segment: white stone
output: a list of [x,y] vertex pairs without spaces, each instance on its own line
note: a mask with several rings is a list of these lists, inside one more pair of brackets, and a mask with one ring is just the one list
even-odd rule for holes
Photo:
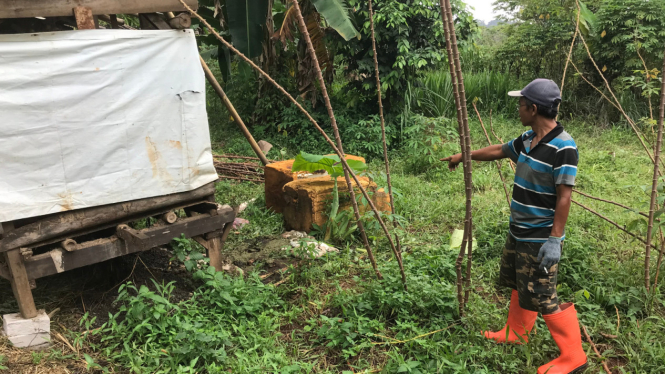
[[3,334],[7,336],[11,343],[15,346],[21,348],[29,347],[34,348],[38,348],[50,342],[50,317],[41,309],[36,317],[29,319],[24,319],[19,313],[13,314],[8,314],[3,316]]
[[9,341],[17,348],[42,348],[42,346],[50,344],[50,333],[46,332],[39,332],[41,333],[28,334],[24,335],[8,336]]
[[3,330],[5,334],[10,337],[12,336],[23,335],[45,332],[50,332],[50,317],[41,309],[36,317],[29,319],[24,319],[19,313],[3,315]]
[[[315,240],[303,240],[308,246],[313,245],[314,247],[310,253],[309,251],[309,256],[313,255],[313,257],[318,258],[323,256],[327,253],[333,253],[340,251],[336,248],[331,246],[323,242],[319,242]],[[301,244],[300,243],[301,241],[297,239],[292,239],[289,244],[294,248],[299,248]],[[302,253],[303,257],[307,257],[308,255]]]

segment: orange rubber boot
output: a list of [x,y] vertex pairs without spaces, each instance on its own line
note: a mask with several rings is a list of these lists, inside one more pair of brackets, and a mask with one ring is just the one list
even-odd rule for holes
[[[483,332],[484,336],[489,339],[493,339],[499,343],[506,343],[523,344],[517,334],[526,342],[528,341],[528,334],[533,328],[539,312],[528,311],[519,306],[518,295],[517,291],[513,289],[512,293],[507,323],[503,329],[497,332],[493,332],[487,331]],[[507,339],[506,338],[506,330],[509,329]]]
[[587,358],[585,352],[582,347],[580,328],[576,311],[572,303],[559,305],[562,311],[554,314],[544,315],[544,318],[553,338],[560,349],[561,356],[542,366],[538,370],[538,374],[567,374],[580,373],[587,367]]

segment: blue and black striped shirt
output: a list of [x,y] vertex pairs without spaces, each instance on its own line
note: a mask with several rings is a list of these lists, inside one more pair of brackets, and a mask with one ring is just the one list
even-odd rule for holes
[[548,133],[541,141],[532,148],[531,142],[535,135],[531,129],[517,138],[502,145],[503,152],[516,164],[516,168],[511,206],[510,229],[511,234],[517,241],[536,242],[546,242],[552,229],[557,197],[556,192],[556,186],[562,184],[574,186],[579,155],[576,144],[570,135],[559,124]]

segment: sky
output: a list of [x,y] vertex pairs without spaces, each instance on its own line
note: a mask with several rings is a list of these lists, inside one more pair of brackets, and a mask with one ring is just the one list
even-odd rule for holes
[[496,18],[498,14],[494,12],[492,4],[495,0],[465,0],[466,3],[475,9],[473,11],[474,18],[484,21],[486,23]]

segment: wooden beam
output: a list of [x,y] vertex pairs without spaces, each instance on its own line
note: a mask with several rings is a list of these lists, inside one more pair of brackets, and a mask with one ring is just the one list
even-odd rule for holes
[[94,17],[90,8],[81,6],[73,7],[73,13],[76,20],[77,29],[81,30],[90,29],[96,29]]
[[97,263],[128,254],[138,252],[166,244],[183,233],[188,238],[202,235],[209,231],[219,230],[234,219],[235,215],[231,209],[224,209],[215,216],[203,215],[182,219],[172,225],[155,227],[142,230],[131,230],[131,234],[137,237],[127,241],[117,237],[82,243],[78,245],[79,249],[71,253],[59,248],[43,254],[33,256],[25,262],[28,278],[31,280]]
[[[0,19],[5,18],[57,17],[60,16],[71,16],[73,8],[78,6],[90,8],[93,15],[110,14],[147,13],[177,11],[186,11],[185,7],[181,4],[179,0],[143,0],[139,1],[133,0],[0,0]],[[184,0],[187,5],[194,9],[198,8],[198,0]]]
[[0,253],[16,248],[29,247],[53,243],[106,228],[114,227],[124,222],[163,214],[169,211],[194,205],[206,199],[215,193],[214,181],[195,190],[179,193],[101,206],[52,214],[8,232],[6,231],[4,236],[0,243]]
[[140,27],[141,29],[146,30],[154,29],[155,30],[170,30],[171,26],[166,22],[166,20],[159,15],[155,13],[143,13],[139,15]]
[[24,264],[24,260],[19,248],[5,253],[7,263],[9,270],[10,280],[13,292],[18,304],[20,312],[23,318],[28,319],[33,318],[37,316],[37,312],[31,290],[30,284]]

